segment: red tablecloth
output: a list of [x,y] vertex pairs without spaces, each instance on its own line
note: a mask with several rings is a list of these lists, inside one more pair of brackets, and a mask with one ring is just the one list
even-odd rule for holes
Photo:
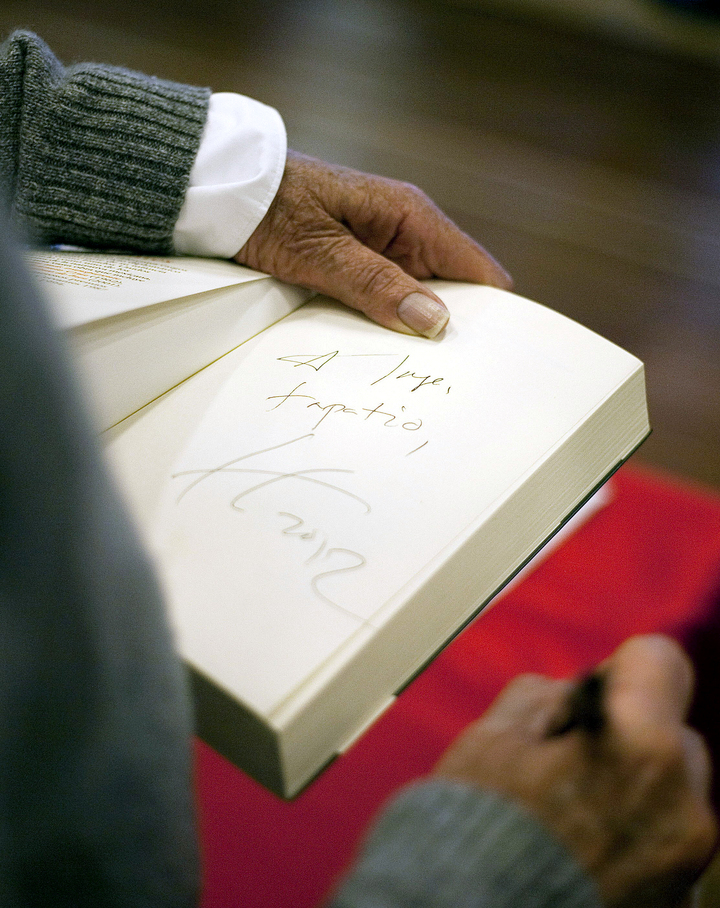
[[349,860],[370,818],[397,787],[427,771],[454,736],[481,712],[508,680],[520,672],[533,671],[559,676],[575,674],[599,661],[631,634],[653,631],[670,633],[686,644],[696,658],[700,675],[700,719],[712,732],[715,716],[716,691],[720,691],[720,604],[720,496],[633,465],[622,469],[614,479],[615,498],[542,564],[456,639],[345,756],[338,761],[293,803],[281,802],[199,742],[197,779],[205,884],[203,908],[307,908],[317,905]]

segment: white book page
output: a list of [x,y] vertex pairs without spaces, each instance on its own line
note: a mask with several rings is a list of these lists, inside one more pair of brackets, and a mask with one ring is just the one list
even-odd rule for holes
[[57,250],[28,250],[25,257],[30,268],[49,300],[56,323],[63,330],[158,303],[267,277],[263,274],[228,261],[187,257],[158,257]]
[[492,513],[543,457],[636,369],[639,361],[605,340],[539,305],[490,288],[437,284],[454,316],[444,338],[438,341],[394,334],[332,304],[314,300],[264,334],[220,391],[169,476],[153,534],[184,656],[224,683],[261,714],[269,714],[358,629],[369,630],[388,617],[388,603],[406,583],[466,529]]

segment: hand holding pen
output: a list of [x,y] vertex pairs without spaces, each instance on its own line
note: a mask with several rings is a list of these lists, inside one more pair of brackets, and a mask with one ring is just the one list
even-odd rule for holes
[[522,676],[510,684],[480,720],[469,727],[441,758],[435,774],[496,791],[520,803],[560,839],[591,875],[606,906],[669,908],[682,905],[713,853],[718,827],[709,801],[710,761],[702,738],[685,724],[693,687],[693,672],[689,659],[675,642],[659,635],[631,638],[594,672],[579,681],[560,681],[533,675]]

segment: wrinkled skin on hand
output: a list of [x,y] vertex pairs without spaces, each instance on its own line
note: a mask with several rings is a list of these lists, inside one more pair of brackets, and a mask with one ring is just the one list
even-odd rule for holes
[[541,676],[522,676],[509,685],[481,720],[473,724],[447,751],[434,771],[439,775],[494,790],[521,803],[559,837],[592,876],[606,904],[615,908],[666,908],[688,904],[690,889],[711,858],[717,835],[716,821],[709,803],[710,761],[702,738],[685,724],[693,688],[693,670],[685,653],[670,639],[656,635],[629,639],[600,667],[605,679],[604,728],[596,735],[578,728],[556,738],[547,735],[563,714],[573,682],[552,680]]
[[435,337],[448,321],[448,312],[441,300],[418,281],[432,277],[490,284],[508,290],[512,284],[508,275],[481,246],[457,228],[424,193],[412,185],[336,166],[290,151],[278,193],[260,225],[234,259],[239,263],[326,294],[362,312],[380,324],[397,331]]

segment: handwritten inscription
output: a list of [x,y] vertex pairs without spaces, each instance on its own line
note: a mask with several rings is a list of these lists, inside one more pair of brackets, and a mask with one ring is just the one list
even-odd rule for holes
[[[409,354],[404,357],[389,371],[370,381],[369,385],[375,385],[392,377],[396,380],[406,380],[411,386],[410,391],[415,392],[425,387],[437,387],[444,384],[445,393],[449,393],[451,386],[447,385],[445,377],[433,377],[431,373],[424,375],[413,370],[398,371],[411,359]],[[337,358],[394,357],[394,354],[342,354],[337,350],[322,354],[296,354],[279,357],[278,361],[291,363],[294,368],[307,367],[317,372]]]
[[[433,378],[430,374],[424,375],[419,375],[414,372],[409,370],[400,373],[394,376],[395,380],[409,379],[411,384],[415,381],[419,380],[417,384],[410,388],[410,392],[414,392],[422,388],[428,386],[439,386],[445,382],[444,377],[437,377]],[[403,366],[409,358],[407,354],[392,370],[370,383],[374,385],[389,378]],[[447,394],[450,389],[449,385],[445,390]]]
[[[178,483],[177,504],[201,485],[222,479],[220,503],[252,523],[247,525],[262,533],[263,545],[275,546],[271,541],[275,533],[281,561],[294,576],[297,571],[301,585],[307,584],[315,598],[363,622],[363,616],[353,611],[349,578],[370,567],[366,555],[352,547],[361,526],[355,523],[371,513],[371,503],[353,491],[353,470],[339,465],[319,465],[315,456],[326,447],[319,441],[328,428],[356,425],[361,434],[386,439],[397,456],[420,458],[430,443],[431,427],[422,418],[444,408],[451,387],[446,377],[421,367],[421,358],[399,353],[344,353],[337,349],[324,352],[288,354],[275,359],[283,365],[273,372],[275,385],[263,385],[253,405],[264,407],[272,432],[297,419],[306,431],[283,442],[243,453],[216,466],[182,470],[171,477]],[[301,369],[301,381],[287,380],[287,369]],[[317,444],[309,448],[317,434]]]
[[312,395],[298,392],[307,382],[301,382],[286,394],[272,395],[265,399],[269,401],[278,401],[269,411],[276,410],[290,400],[307,400],[311,402],[305,405],[306,409],[318,408],[323,414],[312,428],[314,432],[328,416],[342,414],[360,417],[368,421],[371,417],[379,416],[383,421],[384,426],[388,427],[398,425],[407,431],[416,431],[422,427],[422,420],[418,418],[414,420],[404,419],[403,414],[406,409],[403,405],[400,409],[400,415],[381,409],[385,405],[383,401],[371,408],[367,407],[354,408],[340,402],[322,403]]
[[[251,480],[251,484],[233,494],[228,503],[233,510],[244,513],[247,497],[274,484],[290,482],[310,483],[316,487],[344,497],[362,509],[360,516],[370,513],[372,509],[368,502],[348,489],[322,478],[323,474],[353,474],[352,470],[341,468],[316,467],[299,470],[276,470],[263,468],[261,460],[258,466],[245,466],[244,461],[299,444],[314,437],[312,432],[270,447],[249,452],[215,467],[179,471],[171,476],[173,480],[192,478],[175,499],[178,505],[189,492],[213,477],[234,473],[239,478],[263,476],[259,483]],[[357,570],[366,566],[368,560],[360,553],[333,543],[328,533],[318,527],[309,525],[304,518],[286,511],[279,511],[276,516],[290,518],[292,522],[281,527],[281,534],[294,537],[306,545],[313,545],[314,550],[301,563],[304,567],[313,564],[309,584],[315,595],[333,607],[356,618],[362,618],[328,594],[328,578]]]
[[[344,361],[344,374],[351,368],[354,400],[348,401],[349,391],[332,398],[327,397],[327,382],[319,393],[305,381],[295,384],[290,391],[268,395],[266,401],[271,404],[267,412],[299,406],[305,409],[313,420],[308,426],[316,432],[328,419],[337,427],[337,417],[353,417],[372,424],[380,424],[385,428],[398,428],[408,432],[416,432],[424,426],[415,401],[425,400],[429,389],[441,390],[444,395],[449,394],[451,387],[445,377],[417,368],[410,360],[410,354],[405,355],[389,353],[342,353],[339,349],[321,353],[297,353],[278,357],[277,361],[289,364],[293,369],[307,369],[315,373],[325,370],[337,370]],[[389,404],[385,400],[361,395],[363,389],[399,381],[407,393],[406,406],[399,403]],[[406,451],[406,457],[422,450],[429,444],[428,438]],[[385,359],[386,365],[379,369],[377,361]],[[353,360],[365,362],[356,366],[349,363]],[[417,392],[422,392],[418,398],[412,396]]]
[[311,578],[310,584],[312,589],[318,596],[329,604],[353,615],[355,614],[330,598],[320,589],[320,582],[334,575],[338,575],[357,570],[367,564],[365,557],[359,553],[350,549],[333,546],[328,547],[329,540],[326,534],[316,528],[310,528],[301,517],[288,512],[278,512],[278,516],[292,519],[292,523],[282,529],[282,533],[287,536],[294,536],[305,542],[313,542],[321,541],[318,547],[304,562],[304,566],[314,562],[329,564],[333,563],[341,565],[336,567],[328,567]]

